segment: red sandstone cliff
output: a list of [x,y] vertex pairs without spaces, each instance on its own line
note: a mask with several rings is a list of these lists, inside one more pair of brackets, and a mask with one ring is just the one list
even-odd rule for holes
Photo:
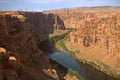
[[[81,54],[77,54],[77,56],[82,56],[82,57],[87,59],[101,61],[117,70],[119,70],[120,72],[120,63],[119,65],[120,59],[120,54],[119,56],[120,50],[120,8],[110,7],[95,7],[91,8],[80,8],[68,9],[56,10],[45,12],[48,13],[53,13],[59,15],[60,17],[64,22],[66,27],[72,27],[76,29],[71,33],[70,34],[70,38],[69,36],[70,42],[68,43],[68,47],[72,44],[74,48],[74,49],[79,50]],[[71,49],[73,49],[72,47]]]
[[[0,80],[53,80],[57,78],[57,75],[52,68],[50,63],[46,57],[44,55],[42,51],[37,48],[37,44],[35,44],[39,41],[42,41],[48,39],[48,35],[54,31],[54,25],[58,23],[59,23],[58,25],[61,25],[62,28],[64,28],[64,23],[60,20],[57,17],[57,21],[61,21],[60,22],[56,22],[53,14],[45,14],[38,12],[1,12],[0,15],[0,49],[4,49],[3,48],[7,51],[6,52],[2,51],[0,53]],[[16,60],[14,61],[10,62],[12,61],[10,60]],[[63,24],[60,24],[61,22]]]

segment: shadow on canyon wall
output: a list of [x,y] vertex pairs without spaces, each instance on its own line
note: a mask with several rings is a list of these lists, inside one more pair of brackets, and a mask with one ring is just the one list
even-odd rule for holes
[[[56,18],[53,14],[44,14],[40,12],[25,12],[17,11],[13,12],[9,11],[11,12],[0,12],[0,47],[5,48],[7,52],[5,52],[6,54],[0,52],[0,80],[10,80],[8,79],[15,80],[54,80],[56,79],[52,73],[52,65],[48,59],[47,59],[42,50],[38,49],[36,43],[37,45],[38,41],[43,41],[47,39],[48,39],[48,35],[54,31],[54,26],[60,26],[60,24],[65,25],[59,19],[59,17]],[[9,57],[11,56],[15,57],[17,61],[14,62],[16,63],[11,63],[11,61],[9,61]],[[17,71],[21,71],[19,75]],[[4,65],[2,64],[3,62],[4,64]],[[10,67],[10,68],[7,67],[11,66]],[[45,69],[46,71],[43,70]],[[55,21],[56,19],[56,23]]]
[[[64,80],[64,78],[66,75],[68,71],[68,69],[67,69],[53,61],[47,59],[45,55],[52,53],[54,50],[54,44],[50,45],[48,40],[49,38],[49,34],[54,32],[55,29],[60,29],[64,26],[64,24],[62,20],[61,21],[59,17],[56,17],[52,14],[35,13],[25,12],[15,12],[11,13],[12,12],[3,15],[0,15],[0,47],[1,47],[5,48],[8,52],[9,55],[12,56],[16,57],[17,61],[8,69],[6,66],[10,66],[10,65],[5,63],[8,63],[9,63],[8,58],[4,60],[0,54],[0,60],[3,60],[3,64],[4,63],[7,65],[4,67],[0,62],[0,79],[2,80],[6,80],[10,78],[12,79],[10,80],[54,80],[56,79],[52,77],[55,75],[50,76],[46,74],[43,70],[44,69],[55,69],[58,76],[59,80]],[[106,74],[103,73],[98,71],[92,67],[87,65],[82,66],[80,64],[85,72],[88,78],[91,78],[88,80],[99,80],[98,78],[102,79],[103,80],[117,80],[110,77],[108,79],[109,75],[106,79]],[[21,70],[19,70],[19,65],[17,64],[21,64],[22,65]],[[21,71],[21,73],[19,75],[16,71]],[[16,77],[17,77],[17,79],[13,79]],[[37,46],[38,43],[38,48]],[[98,76],[95,75],[97,74]],[[1,79],[4,78],[6,79]],[[57,28],[56,27],[57,24]]]
[[85,73],[86,77],[87,75],[88,80],[120,80],[112,76],[108,75],[101,71],[96,69],[96,68],[91,65],[84,63],[78,61],[79,64],[81,68]]
[[[54,45],[54,43],[50,43],[49,40],[49,35],[52,33],[53,34],[55,30],[64,30],[65,28],[64,23],[60,18],[59,16],[51,14],[49,14],[49,17],[51,18],[47,18],[47,21],[49,21],[45,24],[49,24],[48,25],[50,29],[51,30],[47,30],[46,28],[46,32],[43,34],[42,32],[41,36],[39,36],[38,32],[39,34],[39,30],[37,27],[36,30],[33,31],[35,31],[34,34],[36,37],[37,38],[39,38],[35,41],[38,43],[36,43],[38,48],[39,49],[43,52],[45,56],[52,54],[55,50],[57,50]],[[67,68],[63,66],[57,62],[53,60],[49,59],[51,65],[53,69],[55,69],[56,72],[58,77],[58,80],[66,80],[63,78],[67,75],[68,71],[68,68]],[[45,36],[47,37],[45,39],[43,38]],[[38,27],[37,23],[34,25],[37,25]],[[42,37],[43,40],[40,39]],[[33,21],[35,21],[34,19]],[[37,30],[37,34],[36,32]],[[31,18],[30,19],[31,21]],[[44,27],[44,24],[43,25]]]

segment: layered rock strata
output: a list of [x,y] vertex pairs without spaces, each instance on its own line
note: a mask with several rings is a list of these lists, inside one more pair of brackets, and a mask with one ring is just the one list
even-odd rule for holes
[[[60,25],[61,29],[64,29],[64,24],[62,20],[59,19],[61,18],[54,18],[56,17],[52,14],[44,14],[40,12],[25,12],[18,11],[14,12],[1,12],[0,15],[0,45],[1,49],[0,54],[0,80],[52,80],[57,79],[57,75],[54,70],[53,70],[49,61],[41,50],[37,48],[37,44],[39,41],[43,41],[48,39],[49,38],[48,35],[54,31],[54,25]],[[57,24],[58,23],[60,24]]]
[[[75,29],[74,31],[70,33],[68,45],[68,47],[70,47],[71,43],[76,51],[77,49],[80,53],[75,55],[80,56],[82,56],[82,58],[99,61],[101,62],[101,61],[110,66],[120,71],[120,63],[119,65],[120,58],[120,54],[119,56],[120,50],[120,7],[89,7],[87,8],[83,7],[83,8],[65,9],[60,10],[46,11],[46,13],[52,13],[60,16],[60,17],[64,22],[66,27],[71,27]],[[72,47],[71,49],[73,49]]]

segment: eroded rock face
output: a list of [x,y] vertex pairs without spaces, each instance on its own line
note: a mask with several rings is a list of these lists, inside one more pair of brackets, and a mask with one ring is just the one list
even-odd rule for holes
[[[21,77],[19,77],[21,73],[22,67],[19,63],[20,62],[14,61],[9,60],[10,54],[9,56],[8,52],[6,52],[2,51],[1,53],[0,51],[0,73],[1,75],[0,80],[21,80],[19,78]],[[2,47],[2,49],[3,49],[3,48]],[[4,50],[5,50],[5,49],[4,48]]]
[[[96,17],[89,20],[88,21],[86,17],[86,20],[81,20],[81,24],[80,22],[79,26],[76,27],[74,32],[71,33],[70,37],[70,41],[74,44],[78,44],[80,43],[84,45],[82,46],[89,47],[93,45],[98,46],[101,48],[103,48],[103,47],[107,49],[107,53],[110,54],[115,54],[119,52],[120,52],[120,40],[119,36],[120,32],[120,23],[119,25],[120,18],[120,14],[114,14],[116,15],[112,15],[108,17],[109,16],[105,17],[99,18],[96,19]],[[108,15],[110,14],[105,14]]]
[[54,23],[54,29],[64,30],[65,29],[64,24],[64,23],[60,18],[59,16],[55,15],[54,16],[55,25]]
[[[97,44],[98,45],[101,47],[104,46],[108,49],[108,53],[113,53],[119,51],[120,51],[120,40],[119,36],[120,32],[120,12],[115,10],[109,10],[109,8],[108,6],[108,10],[105,11],[104,7],[98,8],[100,7],[96,8],[95,6],[95,10],[94,8],[88,8],[69,9],[54,11],[50,11],[53,13],[59,15],[64,22],[65,22],[65,26],[67,27],[71,27],[75,28],[75,31],[70,34],[70,39],[71,43],[76,44],[81,43],[84,45],[82,46],[89,47],[91,45]],[[100,10],[101,8],[101,12],[99,12],[99,8]],[[90,9],[92,9],[94,10],[90,10]],[[97,8],[98,10],[96,10]]]
[[[52,14],[45,14],[38,12],[39,13],[29,12],[1,12],[0,15],[0,47],[2,47],[0,53],[1,55],[1,52],[5,53],[6,52],[6,54],[4,54],[5,58],[5,59],[0,55],[0,71],[1,77],[0,75],[0,80],[39,80],[54,80],[53,75],[49,76],[42,70],[44,69],[50,69],[52,71],[51,65],[47,58],[44,55],[42,51],[37,48],[37,45],[38,41],[42,41],[48,39],[48,35],[54,31],[54,24],[58,24],[56,23],[55,22],[54,15]],[[58,23],[63,26],[61,27],[64,27],[64,23],[62,21],[61,23],[63,24]],[[36,69],[38,70],[36,73]],[[3,50],[4,48],[6,51]],[[21,67],[21,68],[19,67],[20,65]],[[5,70],[7,69],[8,67],[8,70]],[[20,70],[21,72],[18,71]],[[3,74],[3,78],[2,76]],[[1,62],[2,61],[4,62]],[[7,72],[8,71],[8,74]]]
[[74,31],[70,33],[69,41],[70,40],[69,44],[75,45],[74,46],[74,48],[75,48],[81,52],[83,54],[76,55],[78,56],[82,56],[87,59],[98,60],[103,62],[106,64],[107,64],[120,71],[120,68],[117,66],[120,66],[118,62],[120,61],[120,54],[119,56],[120,50],[120,8],[114,8],[110,7],[106,8],[102,7],[96,7],[92,8],[84,8],[66,9],[54,11],[48,11],[48,13],[50,12],[56,14],[60,16],[60,17],[64,22],[66,27],[71,27],[75,29]]

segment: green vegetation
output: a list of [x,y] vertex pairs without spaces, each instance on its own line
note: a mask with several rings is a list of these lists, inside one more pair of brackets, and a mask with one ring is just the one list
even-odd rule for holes
[[82,62],[84,64],[88,64],[92,66],[98,70],[103,72],[118,79],[120,79],[120,73],[118,72],[117,72],[107,65],[105,65],[105,64],[101,62],[95,61],[94,62],[89,60],[90,61],[83,59],[82,59],[78,58],[80,59],[76,58],[75,54],[79,52],[78,51],[74,51],[68,50],[64,43],[66,39],[63,39],[59,41],[55,44],[60,47],[56,47],[58,48],[68,52],[69,53],[74,57],[78,60],[76,61]]
[[65,47],[64,41],[68,38],[63,38],[65,39],[62,39],[56,42],[55,45],[57,49],[64,51],[68,51],[66,45]]
[[55,42],[61,39],[66,38],[64,37],[74,29],[70,28],[67,28],[64,30],[55,30],[55,32],[54,33],[49,35],[49,38],[50,42]]
[[74,51],[68,50],[64,43],[66,40],[67,42],[67,39],[63,39],[59,41],[55,44],[60,47],[56,47],[59,48],[61,50],[67,51],[69,53],[74,57],[78,60],[76,61],[82,62],[84,64],[88,64],[92,66],[98,70],[103,72],[118,79],[120,79],[120,73],[118,73],[110,67],[109,66],[104,64],[104,63],[96,61],[92,61],[88,60],[90,61],[84,59],[80,59],[79,57],[79,59],[75,57],[77,56],[74,54],[78,53],[78,51]]
[[54,42],[59,40],[65,37],[65,34],[66,36],[69,31],[70,30],[68,30],[56,30],[54,33],[49,35],[49,38],[50,42]]
[[[65,44],[68,40],[68,36],[67,36],[64,38],[60,39],[57,41],[55,43],[56,48],[63,51],[67,51],[69,53],[74,57],[78,60],[76,61],[82,62],[84,64],[88,64],[92,66],[98,70],[103,72],[118,79],[120,79],[120,72],[117,72],[107,65],[103,63],[98,61],[94,61],[86,60],[81,58],[80,60],[80,58],[78,59],[75,54],[78,53],[79,53],[79,51],[75,51],[69,50],[68,49]],[[69,74],[70,73],[71,75],[71,73],[75,74],[70,70]],[[75,76],[78,76],[76,73]]]
[[56,30],[54,33],[49,35],[50,40],[52,38],[57,38],[55,37],[60,36],[65,34],[69,31],[67,30]]
[[[78,79],[81,80],[85,80],[81,77],[83,76],[79,76],[81,75],[76,71],[75,71],[72,69],[68,69],[55,61],[50,59],[50,62],[51,60],[52,64],[57,65],[57,67],[61,68],[59,69],[66,72],[64,72],[66,75],[74,76]],[[66,73],[67,73],[68,74],[66,74]]]
[[81,59],[77,59],[78,61],[84,63],[84,64],[88,64],[92,66],[98,70],[103,72],[107,74],[108,75],[112,76],[118,79],[120,79],[120,73],[118,72],[117,72],[107,65],[103,63],[98,61],[94,61],[94,62],[89,60]]
[[[59,30],[57,33],[53,34],[52,34],[48,37],[50,37],[50,41],[55,43],[56,48],[63,51],[68,51],[69,52],[65,44],[66,41],[67,43],[68,39],[68,33],[69,33],[74,29],[68,28],[65,30]],[[83,76],[79,76],[81,75],[76,71],[71,69],[69,69],[67,73],[68,75],[75,76],[80,80],[85,80],[81,77]],[[71,50],[70,54],[72,52]]]
[[68,75],[75,76],[80,80],[84,80],[80,75],[79,73],[71,69],[68,70]]

